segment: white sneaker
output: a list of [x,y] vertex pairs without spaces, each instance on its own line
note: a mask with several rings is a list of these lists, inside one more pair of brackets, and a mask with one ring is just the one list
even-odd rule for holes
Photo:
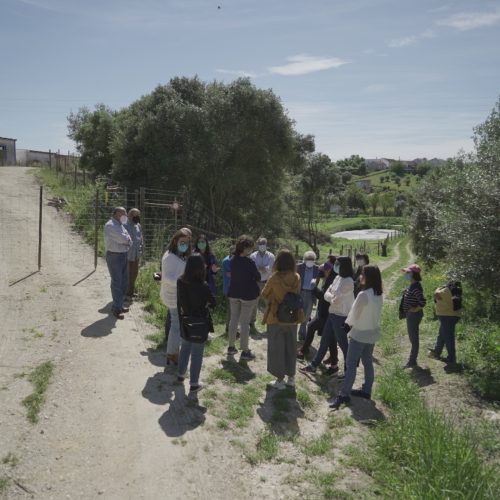
[[295,387],[295,378],[290,376],[289,376],[287,381],[286,384],[287,386],[291,387]]
[[278,390],[282,390],[286,389],[286,385],[283,380],[276,380],[272,386],[273,388]]

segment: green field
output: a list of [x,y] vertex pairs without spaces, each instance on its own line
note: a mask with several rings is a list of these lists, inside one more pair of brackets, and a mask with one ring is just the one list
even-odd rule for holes
[[[372,188],[377,191],[383,191],[385,187],[387,190],[404,193],[410,191],[416,187],[419,181],[419,176],[411,174],[406,174],[400,178],[401,180],[399,187],[395,180],[397,176],[391,173],[390,170],[384,170],[382,171],[375,172],[362,176],[353,176],[351,183],[353,185],[356,181],[365,180],[370,180]],[[390,177],[389,181],[381,182],[381,178],[386,178]]]

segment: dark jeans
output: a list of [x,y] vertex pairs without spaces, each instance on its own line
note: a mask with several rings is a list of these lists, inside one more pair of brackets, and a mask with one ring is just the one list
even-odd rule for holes
[[[302,353],[307,354],[312,343],[316,332],[319,334],[322,333],[326,324],[328,317],[320,318],[317,315],[313,320],[308,323],[307,327],[305,340],[301,348]],[[328,347],[330,354],[331,360],[331,364],[335,366],[338,362],[337,345],[336,337],[332,334],[330,343]]]
[[444,346],[446,345],[448,356],[447,358],[450,363],[456,363],[455,336],[455,327],[460,318],[456,316],[437,316],[440,322],[440,326],[437,340],[434,348],[435,354],[441,355]]
[[[322,361],[329,347],[336,339],[344,355],[344,366],[347,354],[347,335],[344,330],[343,327],[346,317],[338,316],[334,314],[329,314],[328,318],[322,332],[321,342],[315,357],[310,363],[316,368]],[[337,333],[341,328],[345,335],[345,350],[344,350],[337,334]]]
[[331,314],[333,330],[334,330],[336,339],[339,346],[343,354],[344,362],[344,370],[348,369],[347,368],[347,362],[348,342],[347,333],[344,327],[347,316],[340,316],[333,314]]
[[128,285],[128,252],[118,253],[106,252],[106,259],[107,265],[111,279],[112,309],[115,311],[122,311],[124,298]]
[[168,338],[171,326],[171,314],[169,309],[167,312],[167,315],[165,323],[165,343],[168,339]]
[[407,328],[409,339],[411,343],[411,349],[408,364],[413,365],[417,364],[417,359],[419,351],[419,326],[421,321],[423,317],[423,311],[416,312],[407,312],[406,318]]
[[363,343],[351,338],[349,344],[346,364],[347,366],[346,375],[340,393],[345,396],[350,396],[351,391],[356,377],[357,367],[360,357],[363,364],[365,375],[365,379],[361,389],[361,390],[371,395],[374,379],[373,356],[374,344]]

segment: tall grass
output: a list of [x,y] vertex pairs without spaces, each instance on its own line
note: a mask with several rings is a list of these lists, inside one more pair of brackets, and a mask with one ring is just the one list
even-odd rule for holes
[[45,401],[45,394],[51,379],[53,373],[54,367],[53,363],[51,361],[47,361],[34,368],[32,372],[28,375],[28,380],[34,385],[34,392],[22,400],[22,404],[28,409],[27,419],[34,423],[38,422],[38,416],[42,406]]
[[390,418],[376,427],[368,445],[370,450],[365,462],[366,468],[381,486],[383,493],[387,498],[431,499],[488,499],[498,498],[499,487],[498,472],[491,466],[485,464],[479,455],[476,438],[466,431],[457,431],[452,424],[439,413],[431,410],[426,407],[417,387],[408,373],[395,364],[390,364],[378,382],[377,396],[392,409]]

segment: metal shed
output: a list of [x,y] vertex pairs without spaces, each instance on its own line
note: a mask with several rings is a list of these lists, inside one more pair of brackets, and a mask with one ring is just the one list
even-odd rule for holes
[[16,143],[17,139],[8,138],[0,137],[0,166],[12,165],[15,166],[16,164]]

